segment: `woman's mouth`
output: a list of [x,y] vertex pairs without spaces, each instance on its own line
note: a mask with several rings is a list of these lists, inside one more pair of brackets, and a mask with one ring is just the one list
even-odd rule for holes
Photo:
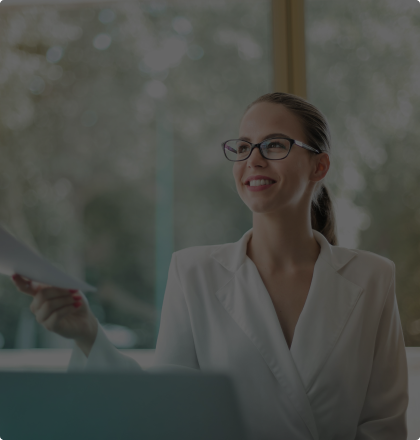
[[246,185],[249,191],[260,191],[264,190],[273,186],[276,182],[272,180],[253,180],[248,182],[247,181]]

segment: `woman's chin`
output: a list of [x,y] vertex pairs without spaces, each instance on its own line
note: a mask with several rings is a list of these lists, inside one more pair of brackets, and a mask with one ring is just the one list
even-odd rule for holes
[[260,214],[267,213],[272,211],[272,206],[267,204],[268,203],[247,203],[248,208],[254,213],[256,214]]
[[244,203],[252,212],[257,213],[262,213],[269,212],[273,211],[277,207],[273,206],[279,204],[276,202],[273,204],[274,201],[273,198],[262,198],[262,197],[258,199],[258,196],[254,197],[254,193],[249,194],[241,194],[241,198]]

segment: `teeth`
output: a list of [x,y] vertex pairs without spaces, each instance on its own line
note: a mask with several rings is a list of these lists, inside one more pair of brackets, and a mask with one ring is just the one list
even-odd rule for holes
[[275,182],[271,180],[251,180],[249,184],[251,185],[249,186],[258,186],[265,185]]

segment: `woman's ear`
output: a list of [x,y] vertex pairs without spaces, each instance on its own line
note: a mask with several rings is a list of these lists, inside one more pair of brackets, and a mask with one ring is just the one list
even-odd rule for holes
[[328,154],[324,153],[322,153],[318,158],[318,163],[317,170],[319,170],[324,173],[323,177],[324,177],[328,170],[330,165],[329,158]]
[[327,173],[329,168],[329,159],[327,154],[323,154],[319,155],[314,158],[315,162],[316,165],[312,175],[315,177],[314,181],[316,182],[323,179]]

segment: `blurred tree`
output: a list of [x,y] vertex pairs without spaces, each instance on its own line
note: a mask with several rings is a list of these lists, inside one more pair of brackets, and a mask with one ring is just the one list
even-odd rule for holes
[[419,138],[420,62],[420,8],[418,3],[407,0],[389,0],[381,2],[366,0],[344,1],[306,0],[306,34],[308,61],[307,70],[310,101],[322,109],[332,127],[334,159],[331,180],[336,195],[347,198],[362,214],[353,220],[360,231],[356,247],[380,254],[394,261],[396,265],[396,290],[406,346],[420,346],[420,151]]
[[[0,17],[0,149],[0,220],[17,236],[75,275],[81,276],[99,287],[98,293],[88,297],[99,320],[128,326],[138,334],[138,347],[153,347],[154,295],[154,267],[156,100],[162,98],[173,121],[175,158],[175,249],[237,240],[251,224],[251,214],[237,195],[231,168],[221,152],[220,142],[238,135],[239,120],[246,105],[261,94],[272,91],[270,13],[270,1],[232,0],[225,2],[175,2],[109,3],[95,7],[82,6],[15,7],[3,8]],[[397,294],[407,347],[420,345],[420,272],[417,266],[420,250],[420,215],[418,175],[420,160],[417,144],[416,105],[420,95],[419,64],[419,4],[410,0],[388,0],[379,4],[370,0],[343,1],[306,0],[307,71],[309,99],[325,113],[333,131],[332,165],[327,178],[336,200],[342,244],[369,250],[395,260],[397,271]],[[16,293],[9,280],[3,278],[0,293],[0,332],[4,335],[6,349],[23,343],[22,322],[31,327],[25,311],[31,299]],[[39,335],[33,339],[38,347],[48,343]]]
[[[270,2],[234,1],[225,2],[173,2],[170,7],[161,2],[125,2],[100,4],[94,7],[82,5],[2,8],[0,19],[0,146],[3,159],[0,163],[0,220],[14,234],[72,274],[83,277],[98,287],[98,293],[87,295],[99,321],[129,326],[138,335],[138,347],[152,347],[154,343],[154,267],[156,100],[161,98],[173,120],[175,159],[175,250],[194,245],[211,244],[237,240],[251,224],[251,215],[237,195],[230,165],[219,148],[222,141],[237,135],[239,119],[246,105],[271,88]],[[10,281],[3,277],[0,301],[0,332],[5,336],[7,349],[13,347],[15,342],[30,344],[22,335],[22,327],[31,328],[26,311],[31,299],[16,292]],[[36,323],[39,336],[32,338],[37,346],[52,346]]]

